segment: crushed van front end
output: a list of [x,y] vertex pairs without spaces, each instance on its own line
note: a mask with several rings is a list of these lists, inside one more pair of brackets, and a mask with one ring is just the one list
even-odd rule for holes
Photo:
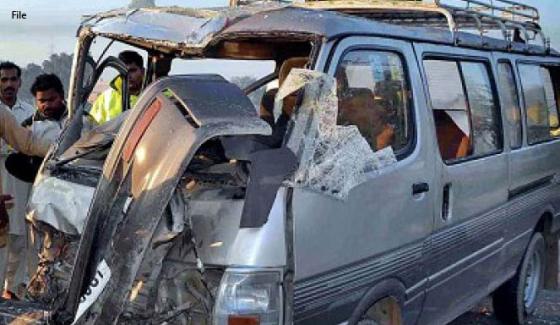
[[[231,317],[262,314],[262,324],[274,324],[280,322],[282,273],[286,259],[284,231],[284,191],[280,189],[282,181],[294,170],[295,158],[289,150],[262,148],[257,138],[271,133],[269,126],[259,118],[250,101],[239,88],[217,76],[185,76],[163,79],[149,87],[123,126],[108,156],[87,217],[68,292],[68,300],[58,316],[73,315],[75,310],[78,323],[98,324],[172,321],[189,324],[220,324]],[[258,156],[263,153],[287,161],[288,168],[268,168],[269,161]],[[250,193],[272,193],[258,199],[249,199]],[[253,213],[267,210],[271,212],[258,215]]]

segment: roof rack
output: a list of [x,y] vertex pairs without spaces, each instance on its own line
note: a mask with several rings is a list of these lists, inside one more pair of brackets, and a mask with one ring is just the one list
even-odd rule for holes
[[237,7],[245,5],[255,5],[268,3],[272,2],[279,3],[284,3],[289,4],[297,2],[301,2],[302,3],[306,1],[304,0],[295,0],[297,1],[289,0],[229,0],[229,6],[232,7]]
[[513,48],[513,43],[524,43],[527,50],[529,49],[529,43],[539,38],[546,52],[550,52],[550,41],[543,32],[540,26],[540,15],[537,8],[524,4],[519,1],[505,0],[350,0],[230,0],[230,6],[235,7],[245,5],[263,4],[272,2],[281,3],[288,3],[303,7],[339,11],[395,24],[425,26],[448,28],[452,34],[454,43],[459,44],[459,32],[476,30],[481,37],[492,31],[500,31],[503,38],[509,43],[509,47]]
[[550,44],[549,40],[545,35],[540,26],[540,17],[538,9],[534,7],[526,5],[518,1],[506,0],[435,0],[436,6],[448,11],[454,19],[448,22],[450,28],[454,33],[463,28],[476,28],[482,36],[490,30],[501,30],[504,39],[510,42],[528,43],[538,37],[541,39],[543,47],[548,51],[550,50]]

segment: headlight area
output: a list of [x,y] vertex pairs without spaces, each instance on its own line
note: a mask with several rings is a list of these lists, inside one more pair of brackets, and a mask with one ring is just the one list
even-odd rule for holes
[[213,325],[274,325],[281,324],[283,315],[283,299],[281,279],[281,274],[279,271],[259,270],[260,271],[251,270],[229,269],[225,273],[222,279],[214,307]]

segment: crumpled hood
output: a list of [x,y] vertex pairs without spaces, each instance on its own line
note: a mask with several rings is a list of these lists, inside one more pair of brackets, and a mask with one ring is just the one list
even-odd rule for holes
[[78,235],[82,233],[88,209],[94,194],[94,188],[53,177],[43,177],[34,184],[33,192],[28,203],[28,211],[27,218],[31,223],[40,222],[48,224],[58,230],[70,235]]

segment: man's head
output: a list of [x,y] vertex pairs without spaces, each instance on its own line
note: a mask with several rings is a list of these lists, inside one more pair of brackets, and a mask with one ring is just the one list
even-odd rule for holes
[[142,87],[144,75],[143,59],[141,55],[134,51],[127,50],[122,52],[118,56],[120,60],[124,62],[128,70],[128,83],[129,93],[134,95],[138,95]]
[[64,95],[64,89],[61,81],[55,74],[42,74],[37,77],[31,88],[31,94],[35,97],[37,109],[47,118],[52,118],[57,119],[65,112]]
[[17,98],[17,94],[21,85],[21,68],[14,63],[7,61],[0,63],[0,101],[11,107],[15,104]]

